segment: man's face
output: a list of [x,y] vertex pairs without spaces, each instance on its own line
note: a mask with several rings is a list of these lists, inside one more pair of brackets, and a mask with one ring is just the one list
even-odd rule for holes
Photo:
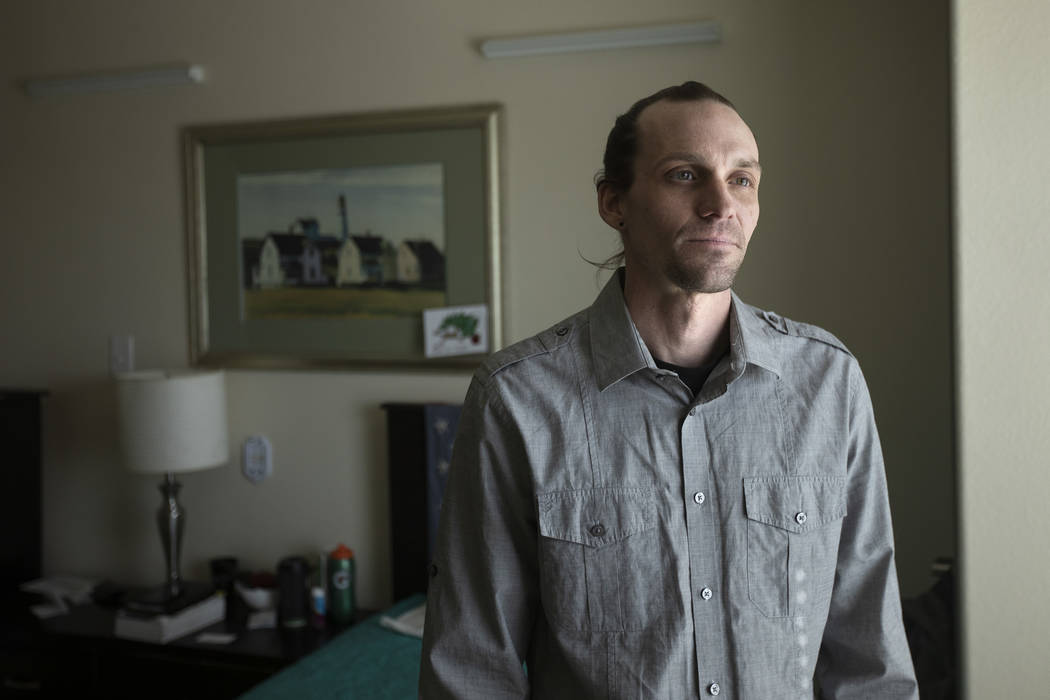
[[639,117],[633,185],[626,192],[616,193],[606,190],[601,196],[602,217],[622,233],[628,278],[667,291],[716,293],[731,287],[759,217],[758,189],[760,174],[757,143],[746,124],[733,109],[713,100],[682,102],[661,101],[648,106]]

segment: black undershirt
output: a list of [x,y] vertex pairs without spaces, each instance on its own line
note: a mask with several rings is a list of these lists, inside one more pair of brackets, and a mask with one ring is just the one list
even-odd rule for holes
[[675,372],[683,383],[688,387],[694,396],[697,395],[710,373],[721,359],[721,355],[712,362],[696,367],[681,367],[658,359],[654,357],[654,360],[658,368]]

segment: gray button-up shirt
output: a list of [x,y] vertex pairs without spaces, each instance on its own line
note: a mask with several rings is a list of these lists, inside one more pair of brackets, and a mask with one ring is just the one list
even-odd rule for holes
[[760,700],[813,697],[815,681],[827,698],[918,698],[917,687],[902,624],[883,462],[867,388],[856,361],[836,338],[818,328],[791,321],[731,299],[730,349],[695,398],[674,373],[658,369],[626,310],[618,273],[592,306],[549,330],[495,354],[476,373],[465,401],[441,518],[429,592],[420,685],[423,698],[726,698]]

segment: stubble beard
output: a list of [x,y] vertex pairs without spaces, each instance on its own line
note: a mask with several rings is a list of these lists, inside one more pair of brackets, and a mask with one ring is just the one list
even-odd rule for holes
[[[725,251],[715,250],[698,260],[687,260],[674,255],[665,265],[664,273],[667,279],[678,288],[688,293],[721,293],[731,288],[743,260],[743,254],[734,255],[735,251]],[[739,242],[741,238],[739,232],[735,232],[731,237]]]
[[731,288],[739,268],[739,263],[726,265],[703,263],[699,265],[687,265],[678,260],[672,260],[665,270],[665,275],[670,282],[683,291],[690,293],[719,293]]

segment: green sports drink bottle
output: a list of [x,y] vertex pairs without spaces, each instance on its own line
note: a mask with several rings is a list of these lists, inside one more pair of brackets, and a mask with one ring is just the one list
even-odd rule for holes
[[337,625],[349,625],[353,620],[355,609],[354,580],[354,571],[355,565],[353,551],[342,543],[327,556],[327,580],[328,614],[329,620]]

